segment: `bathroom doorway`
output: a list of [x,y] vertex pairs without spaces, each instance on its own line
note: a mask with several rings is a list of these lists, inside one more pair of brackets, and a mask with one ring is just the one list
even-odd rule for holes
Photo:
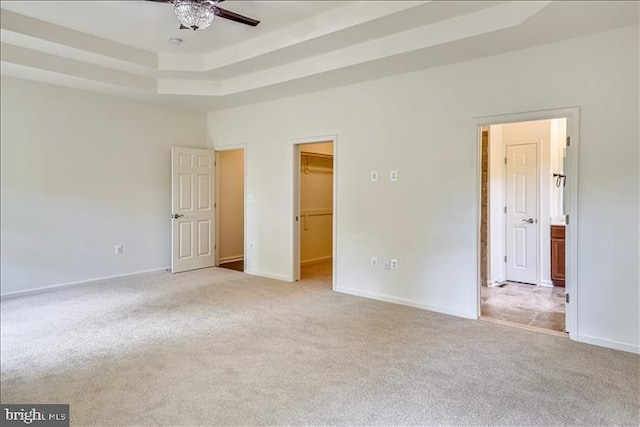
[[537,329],[564,335],[567,330],[567,290],[565,286],[566,262],[566,214],[565,203],[567,178],[566,165],[568,134],[566,116],[548,119],[503,122],[481,126],[479,130],[480,177],[479,272],[479,311],[482,319],[533,329]]

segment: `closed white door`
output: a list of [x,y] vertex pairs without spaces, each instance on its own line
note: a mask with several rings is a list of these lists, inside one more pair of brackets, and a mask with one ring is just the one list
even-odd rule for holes
[[214,151],[208,150],[172,147],[172,272],[174,273],[215,266],[214,190]]
[[538,205],[538,179],[537,156],[537,144],[531,144],[510,145],[506,147],[507,162],[506,167],[506,226],[506,247],[507,251],[506,260],[507,267],[506,272],[507,280],[528,283],[537,284],[538,248],[538,223],[537,219]]

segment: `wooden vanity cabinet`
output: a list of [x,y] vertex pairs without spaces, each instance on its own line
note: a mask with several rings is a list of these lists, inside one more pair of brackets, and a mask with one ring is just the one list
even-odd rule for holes
[[551,279],[554,286],[565,287],[565,225],[551,225]]

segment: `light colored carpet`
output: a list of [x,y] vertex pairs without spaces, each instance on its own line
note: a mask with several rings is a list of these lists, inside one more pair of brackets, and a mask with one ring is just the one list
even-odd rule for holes
[[285,283],[223,269],[209,269],[175,275],[160,273],[100,282],[95,285],[2,301],[1,377],[2,403],[70,403],[72,425],[432,425],[437,424],[526,425],[639,425],[639,356],[572,342],[566,339],[485,322],[460,319],[411,308],[334,293],[326,286]]
[[481,287],[481,316],[487,317],[561,332],[565,332],[565,289],[561,287],[544,287],[508,282],[501,287]]

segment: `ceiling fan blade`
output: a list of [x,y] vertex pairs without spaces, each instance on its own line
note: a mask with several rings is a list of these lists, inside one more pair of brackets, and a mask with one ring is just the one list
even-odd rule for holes
[[247,17],[238,14],[216,6],[213,7],[216,16],[227,19],[237,22],[252,26],[259,25],[260,21]]

